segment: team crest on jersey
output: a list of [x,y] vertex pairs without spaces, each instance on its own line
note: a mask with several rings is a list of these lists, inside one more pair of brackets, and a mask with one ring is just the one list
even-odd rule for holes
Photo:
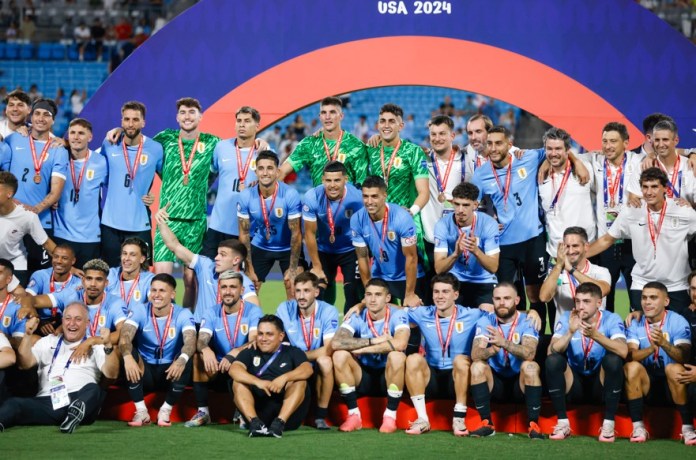
[[176,335],[176,328],[174,327],[170,327],[168,332],[168,336],[170,339],[174,339]]
[[148,155],[144,154],[142,154],[140,158],[140,164],[143,165],[143,166],[147,164],[148,159]]
[[253,358],[253,362],[252,363],[254,367],[258,367],[259,366],[261,362],[261,358],[258,356],[257,356]]
[[241,324],[240,326],[240,330],[243,335],[247,335],[249,329],[248,324]]
[[339,153],[336,158],[338,162],[344,163],[346,159],[346,154],[343,153]]
[[398,167],[397,168],[401,166],[403,162],[401,158],[400,157],[396,157],[394,163],[394,167]]
[[197,152],[202,154],[203,153],[204,153],[206,146],[204,142],[199,142],[197,146]]
[[518,175],[521,179],[525,179],[527,177],[527,173],[526,168],[523,167],[518,170]]
[[670,341],[670,337],[668,332],[663,332],[663,336],[668,343]]
[[346,209],[344,214],[347,219],[349,219],[351,218],[353,214],[353,210],[351,209]]
[[86,179],[90,181],[93,180],[95,172],[93,169],[88,169],[86,172],[85,177],[86,175]]
[[520,334],[517,332],[516,331],[513,335],[513,336],[512,340],[514,344],[519,344],[520,342]]
[[4,316],[3,319],[2,323],[5,328],[9,327],[11,323],[11,316]]
[[678,217],[673,217],[671,220],[671,225],[673,229],[676,229],[678,227],[679,219]]
[[98,321],[99,326],[101,327],[105,327],[106,323],[106,318],[104,315],[100,315]]
[[281,208],[275,208],[275,213],[276,217],[281,218],[283,217],[283,209]]
[[303,207],[303,211],[305,212],[309,212],[309,206],[306,204],[304,204]]
[[138,289],[136,289],[133,295],[133,299],[136,301],[140,301],[142,296],[140,290]]
[[313,330],[313,334],[314,338],[319,338],[320,336],[320,329],[318,328],[314,328]]
[[455,323],[455,328],[457,333],[462,333],[464,329],[464,325],[463,322],[459,321]]
[[390,242],[391,241],[395,241],[396,237],[396,235],[394,231],[388,231],[387,236]]
[[250,169],[255,171],[256,169],[256,161],[257,160],[253,159],[250,164]]

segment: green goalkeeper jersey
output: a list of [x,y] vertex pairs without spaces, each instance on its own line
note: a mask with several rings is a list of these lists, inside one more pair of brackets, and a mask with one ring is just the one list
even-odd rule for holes
[[417,145],[402,139],[397,153],[389,168],[390,159],[394,151],[394,147],[383,147],[383,168],[381,156],[382,146],[374,147],[368,147],[370,174],[384,178],[387,183],[387,202],[394,203],[409,209],[414,203],[418,195],[414,180],[421,178],[428,179],[427,161],[424,151]]

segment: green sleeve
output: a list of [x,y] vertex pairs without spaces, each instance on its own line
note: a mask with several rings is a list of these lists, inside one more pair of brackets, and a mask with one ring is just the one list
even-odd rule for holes
[[300,171],[305,167],[311,165],[311,157],[312,147],[310,143],[312,138],[308,136],[298,143],[298,144],[286,161],[286,162],[290,164],[294,171]]
[[414,179],[427,178],[429,177],[429,173],[427,167],[427,160],[424,152],[421,147],[411,143],[410,146],[412,147],[410,150],[409,155],[411,163],[412,174]]

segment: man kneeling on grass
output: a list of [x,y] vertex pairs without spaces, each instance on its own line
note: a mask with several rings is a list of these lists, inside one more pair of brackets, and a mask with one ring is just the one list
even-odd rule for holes
[[295,430],[300,426],[307,413],[310,401],[307,381],[314,372],[304,352],[296,347],[283,343],[285,336],[283,322],[276,315],[265,315],[258,321],[256,348],[248,348],[240,352],[229,371],[233,381],[234,403],[250,426],[249,437],[273,436],[281,438],[284,430]]

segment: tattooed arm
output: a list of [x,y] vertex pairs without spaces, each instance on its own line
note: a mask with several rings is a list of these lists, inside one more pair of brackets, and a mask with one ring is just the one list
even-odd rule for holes
[[368,283],[371,278],[371,269],[369,259],[369,252],[367,246],[363,246],[361,247],[356,247],[356,254],[358,261],[359,271],[361,280],[364,286]]

